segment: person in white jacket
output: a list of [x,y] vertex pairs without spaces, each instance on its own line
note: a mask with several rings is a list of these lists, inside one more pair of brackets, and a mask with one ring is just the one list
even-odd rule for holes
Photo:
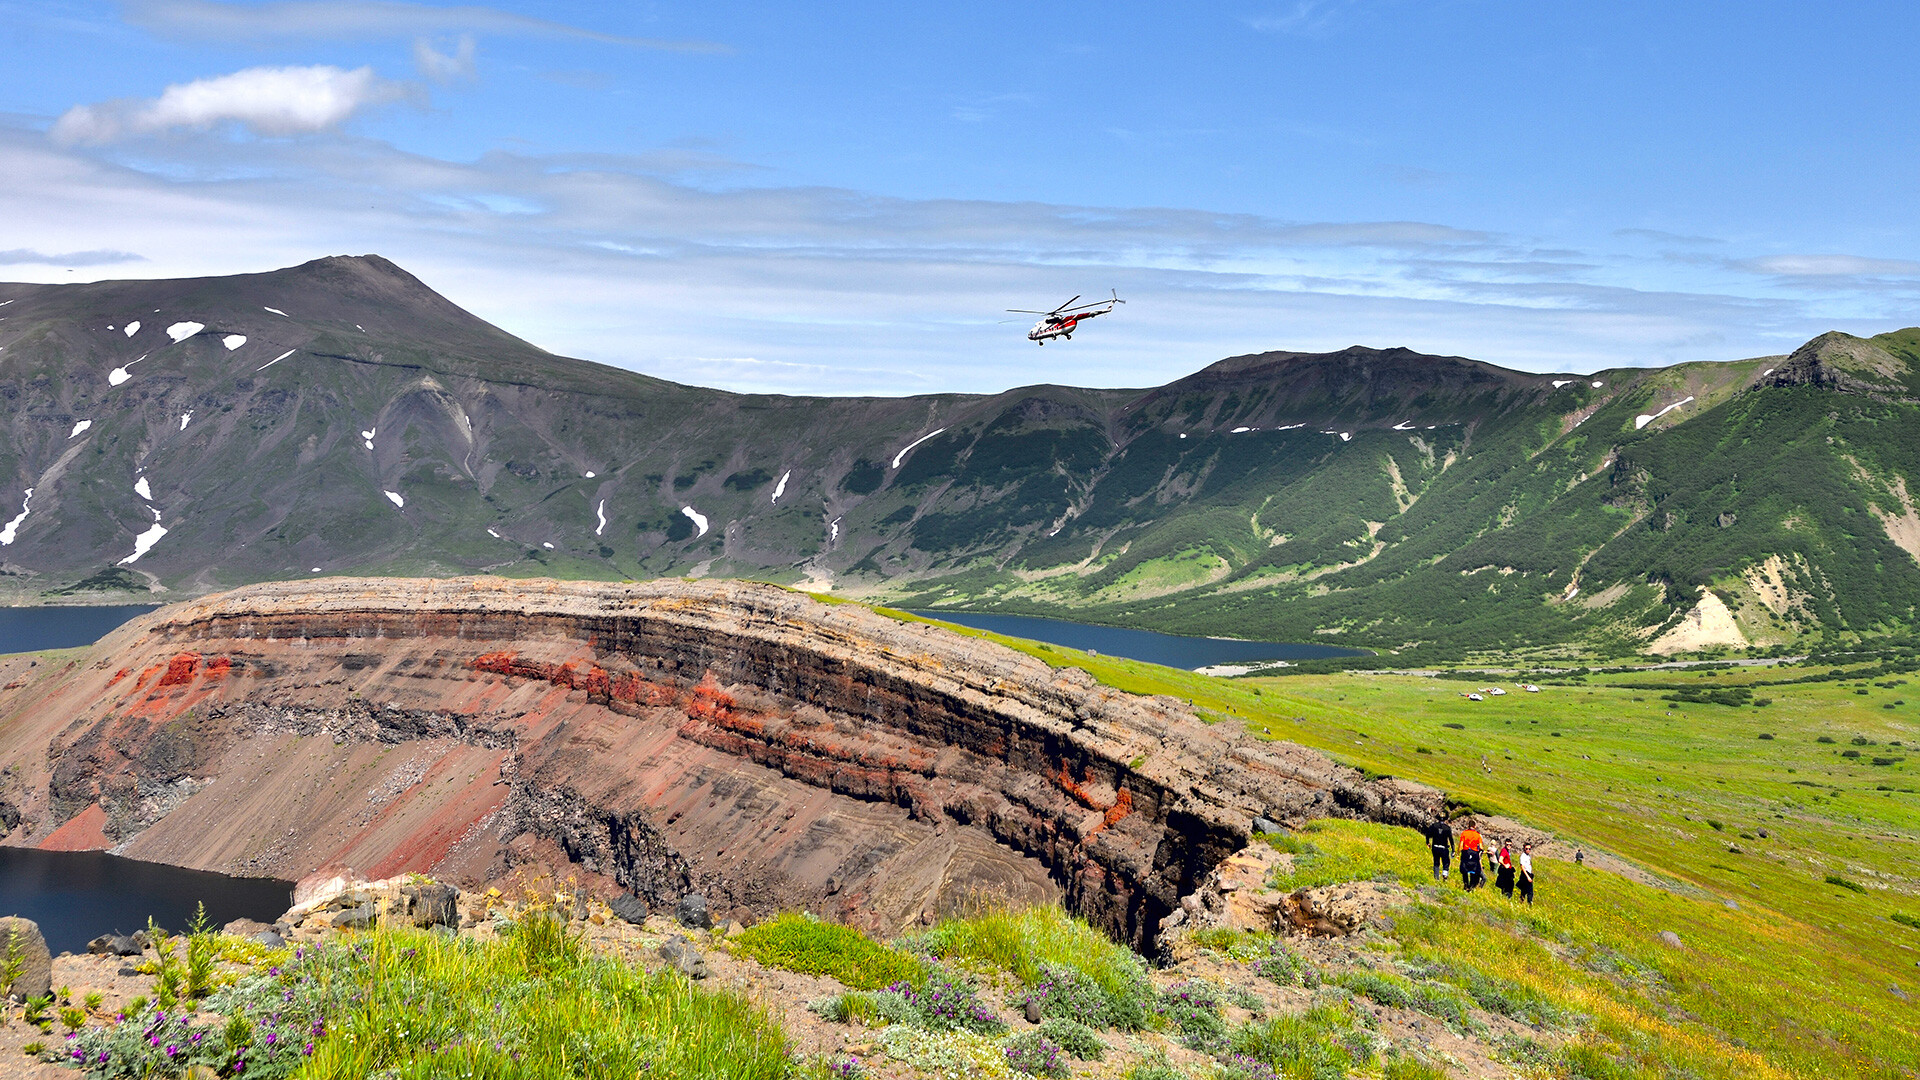
[[1531,844],[1523,844],[1518,864],[1517,886],[1522,897],[1529,906],[1534,903],[1534,873],[1531,855]]

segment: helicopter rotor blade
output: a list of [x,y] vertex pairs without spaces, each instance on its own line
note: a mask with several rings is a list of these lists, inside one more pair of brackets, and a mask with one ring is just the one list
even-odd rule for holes
[[1046,314],[1056,314],[1064,310],[1068,310],[1073,303],[1082,297],[1077,294],[1066,302]]

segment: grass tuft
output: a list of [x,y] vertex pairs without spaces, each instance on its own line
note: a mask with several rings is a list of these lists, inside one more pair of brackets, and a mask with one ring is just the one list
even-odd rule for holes
[[770,967],[834,978],[850,988],[872,991],[900,981],[919,987],[926,982],[925,964],[911,954],[876,943],[855,929],[798,914],[785,914],[747,929],[731,942],[732,951]]

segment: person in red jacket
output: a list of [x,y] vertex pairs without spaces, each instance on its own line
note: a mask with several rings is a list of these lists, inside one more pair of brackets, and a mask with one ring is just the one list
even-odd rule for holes
[[1515,865],[1509,841],[1503,840],[1496,857],[1496,874],[1495,885],[1508,899],[1512,898],[1515,886]]

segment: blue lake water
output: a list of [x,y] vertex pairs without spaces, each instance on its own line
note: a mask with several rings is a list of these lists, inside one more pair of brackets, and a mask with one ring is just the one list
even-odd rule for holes
[[127,934],[146,926],[149,915],[168,931],[181,932],[193,915],[197,903],[204,902],[214,928],[239,917],[271,923],[290,907],[292,886],[288,882],[264,878],[241,878],[128,859],[103,852],[55,852],[0,846],[0,915],[19,915],[38,922],[52,952],[84,952],[90,939],[117,930]]
[[1030,616],[923,609],[916,614],[991,632],[1189,670],[1219,664],[1346,657],[1367,655],[1364,651],[1328,645],[1269,642],[1173,635],[1149,631],[1103,626]]
[[154,605],[123,605],[78,607],[0,607],[0,654],[77,647],[89,645],[134,617],[153,611]]

